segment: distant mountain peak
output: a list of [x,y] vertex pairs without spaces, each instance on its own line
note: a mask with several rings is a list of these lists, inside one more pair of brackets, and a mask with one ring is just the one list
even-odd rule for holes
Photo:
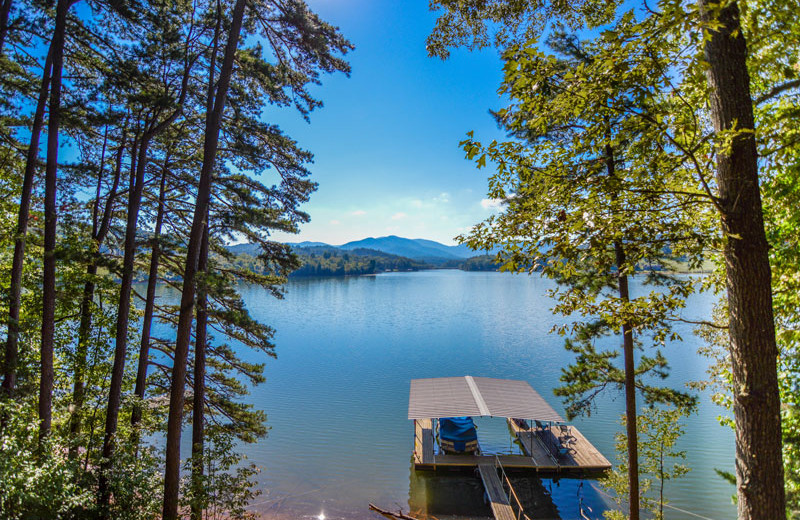
[[349,242],[338,247],[342,249],[368,248],[418,260],[422,260],[430,262],[443,261],[455,259],[464,259],[474,256],[474,252],[464,245],[450,246],[435,241],[424,239],[411,239],[392,235],[382,237],[369,237],[361,240]]

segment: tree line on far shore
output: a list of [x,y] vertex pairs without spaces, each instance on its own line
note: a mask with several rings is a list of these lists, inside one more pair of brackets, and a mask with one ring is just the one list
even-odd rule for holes
[[[497,271],[501,268],[498,260],[492,255],[477,255],[471,258],[455,260],[416,260],[371,249],[361,248],[350,250],[343,250],[333,247],[305,247],[293,249],[298,259],[299,266],[288,275],[292,277],[371,275],[397,271],[404,272],[428,269],[456,269],[468,271]],[[238,269],[252,270],[256,273],[262,273],[265,268],[257,257],[243,252],[235,255],[229,262]]]

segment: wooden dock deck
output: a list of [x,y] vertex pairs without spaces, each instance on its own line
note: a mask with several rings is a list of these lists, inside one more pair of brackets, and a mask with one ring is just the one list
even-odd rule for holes
[[[563,435],[558,427],[539,429],[509,418],[508,423],[513,434],[518,438],[525,455],[483,455],[461,454],[436,454],[433,428],[431,419],[416,419],[415,424],[414,466],[418,469],[473,468],[486,464],[495,467],[496,462],[511,470],[531,470],[538,473],[557,473],[579,474],[603,472],[611,468],[609,461],[573,426],[569,426]],[[559,453],[559,448],[563,448],[563,453]]]
[[493,463],[483,462],[478,465],[478,470],[485,489],[494,516],[496,520],[517,520],[509,501],[508,497],[503,487],[494,464]]
[[611,468],[611,464],[581,433],[575,426],[564,426],[564,431],[558,426],[547,427],[543,428],[530,426],[524,421],[507,419],[509,427],[519,440],[524,452],[534,460],[541,463],[542,468],[549,466],[555,466],[560,471],[577,469],[582,471],[591,472],[605,471]]
[[430,466],[435,465],[435,443],[431,419],[420,419],[415,421],[415,436],[414,459],[415,466]]

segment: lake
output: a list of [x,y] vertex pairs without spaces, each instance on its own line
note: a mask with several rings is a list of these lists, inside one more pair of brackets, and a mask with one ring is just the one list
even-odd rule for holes
[[[412,469],[413,423],[406,419],[410,379],[468,375],[526,380],[563,416],[564,406],[551,391],[559,382],[560,369],[574,359],[563,347],[563,338],[548,331],[565,318],[551,315],[552,300],[546,295],[554,283],[536,276],[440,270],[358,277],[290,280],[284,300],[276,300],[257,287],[240,288],[254,317],[276,328],[277,360],[267,360],[266,383],[254,389],[250,400],[268,414],[269,437],[244,448],[250,461],[263,468],[258,480],[263,492],[251,509],[269,518],[379,518],[366,509],[370,502],[387,509],[422,510],[441,518],[482,518],[490,514],[483,502],[480,481],[472,475],[419,473]],[[735,490],[714,473],[715,468],[733,471],[734,432],[718,425],[717,416],[725,413],[702,395],[698,413],[687,420],[686,432],[678,448],[686,450],[691,473],[666,485],[666,495],[675,509],[665,510],[669,519],[735,518],[736,510],[730,499]],[[598,519],[609,503],[592,480],[527,478],[514,480],[535,518],[579,518],[579,507]],[[610,390],[600,398],[592,416],[572,422],[610,460],[614,460],[614,439],[625,404],[621,392]],[[666,353],[673,371],[666,383],[676,387],[704,378],[707,361],[696,353],[701,341],[691,334],[691,325],[680,325],[684,342],[669,344]],[[503,419],[479,419],[477,425],[484,450],[514,450]],[[707,318],[717,297],[700,293],[692,297],[684,314],[685,319]],[[608,346],[621,341],[610,338]]]

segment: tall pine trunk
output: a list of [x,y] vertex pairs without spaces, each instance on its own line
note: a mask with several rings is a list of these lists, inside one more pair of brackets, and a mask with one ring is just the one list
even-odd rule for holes
[[188,49],[185,63],[179,97],[174,110],[160,121],[160,111],[147,121],[143,130],[136,163],[135,174],[130,183],[122,275],[116,329],[114,358],[109,391],[100,475],[98,489],[98,503],[101,513],[101,518],[107,518],[110,498],[107,475],[113,463],[113,459],[121,399],[125,360],[127,353],[127,340],[135,259],[138,218],[143,191],[150,144],[154,138],[166,130],[180,115],[187,95],[192,63],[188,60]]
[[[625,382],[626,428],[626,437],[628,461],[629,513],[630,520],[639,520],[640,514],[640,505],[638,453],[638,436],[637,427],[636,384],[633,332],[631,324],[626,321],[622,326]],[[624,272],[626,261],[625,249],[621,241],[614,242],[615,260],[617,271],[619,299],[626,303],[630,301],[627,275]],[[613,147],[609,143],[605,147],[607,172],[610,179],[616,177],[616,162]],[[610,129],[606,138],[611,139]],[[612,195],[615,200],[617,195]]]
[[[161,253],[160,242],[165,210],[166,186],[170,156],[168,152],[165,158],[160,181],[157,215],[152,240],[150,264],[142,329],[136,380],[134,394],[140,400],[144,399],[145,394],[147,370],[149,361],[149,353],[151,329],[155,305],[155,297]],[[136,426],[141,419],[141,404],[137,402],[133,407],[131,419],[131,425]]]
[[98,489],[98,502],[101,518],[107,518],[110,493],[108,486],[108,472],[112,464],[121,398],[125,359],[127,354],[127,341],[136,248],[136,238],[139,213],[144,185],[146,166],[151,136],[147,128],[142,136],[135,154],[136,160],[128,190],[127,215],[122,272],[120,287],[116,327],[115,346],[107,406],[105,429],[102,451],[102,458]]
[[42,290],[42,316],[40,358],[41,364],[39,398],[38,406],[40,426],[39,434],[41,439],[50,434],[52,419],[52,397],[54,382],[54,368],[53,364],[55,325],[55,249],[57,228],[56,185],[58,165],[58,154],[63,60],[67,14],[74,0],[59,0],[56,7],[56,17],[52,44],[52,73],[48,122],[47,157],[45,171],[45,199],[44,260]]
[[0,5],[0,56],[2,54],[7,36],[8,30],[8,21],[12,4],[12,0],[2,0],[2,2]]
[[[629,520],[638,520],[640,516],[639,512],[640,504],[639,481],[638,448],[637,416],[633,333],[631,325],[626,322],[623,326],[623,343],[625,378],[626,432],[628,463],[629,495]],[[625,302],[629,301],[628,279],[623,270],[626,260],[624,248],[620,242],[614,243],[616,261],[618,272],[618,290],[620,299]]]
[[222,116],[230,83],[244,15],[245,0],[236,0],[219,79],[213,110],[207,114],[205,133],[203,159],[186,259],[171,383],[166,448],[164,501],[162,514],[163,520],[176,520],[178,516],[180,473],[180,442],[183,418],[186,369],[194,310],[195,286],[203,232],[205,227],[211,191],[212,175],[217,152]]
[[[192,447],[191,484],[194,491],[194,499],[191,505],[191,520],[202,520],[203,507],[205,500],[203,489],[205,422],[204,410],[208,311],[207,306],[207,286],[201,281],[198,287],[195,342],[194,373],[192,420]],[[198,263],[198,272],[201,277],[207,275],[209,244],[208,213],[207,214]]]
[[736,465],[739,520],[785,518],[785,502],[779,392],[777,378],[777,354],[771,292],[771,275],[760,194],[752,101],[747,63],[747,49],[739,19],[739,9],[735,1],[723,6],[709,0],[699,0],[704,22],[713,21],[720,23],[716,30],[709,29],[705,47],[711,114],[715,132],[720,133],[736,130],[738,134],[717,149],[716,177],[719,189],[722,228],[725,240],[724,253],[730,319],[729,331],[733,381],[734,414],[736,429]]
[[52,64],[53,41],[50,47],[45,63],[31,130],[31,136],[26,158],[15,239],[8,302],[9,312],[7,320],[7,340],[5,346],[5,359],[3,372],[2,393],[12,398],[16,384],[16,376],[19,356],[18,352],[19,334],[19,317],[21,305],[21,289],[25,250],[33,183],[38,162],[40,138],[44,124],[44,114],[49,94]]

